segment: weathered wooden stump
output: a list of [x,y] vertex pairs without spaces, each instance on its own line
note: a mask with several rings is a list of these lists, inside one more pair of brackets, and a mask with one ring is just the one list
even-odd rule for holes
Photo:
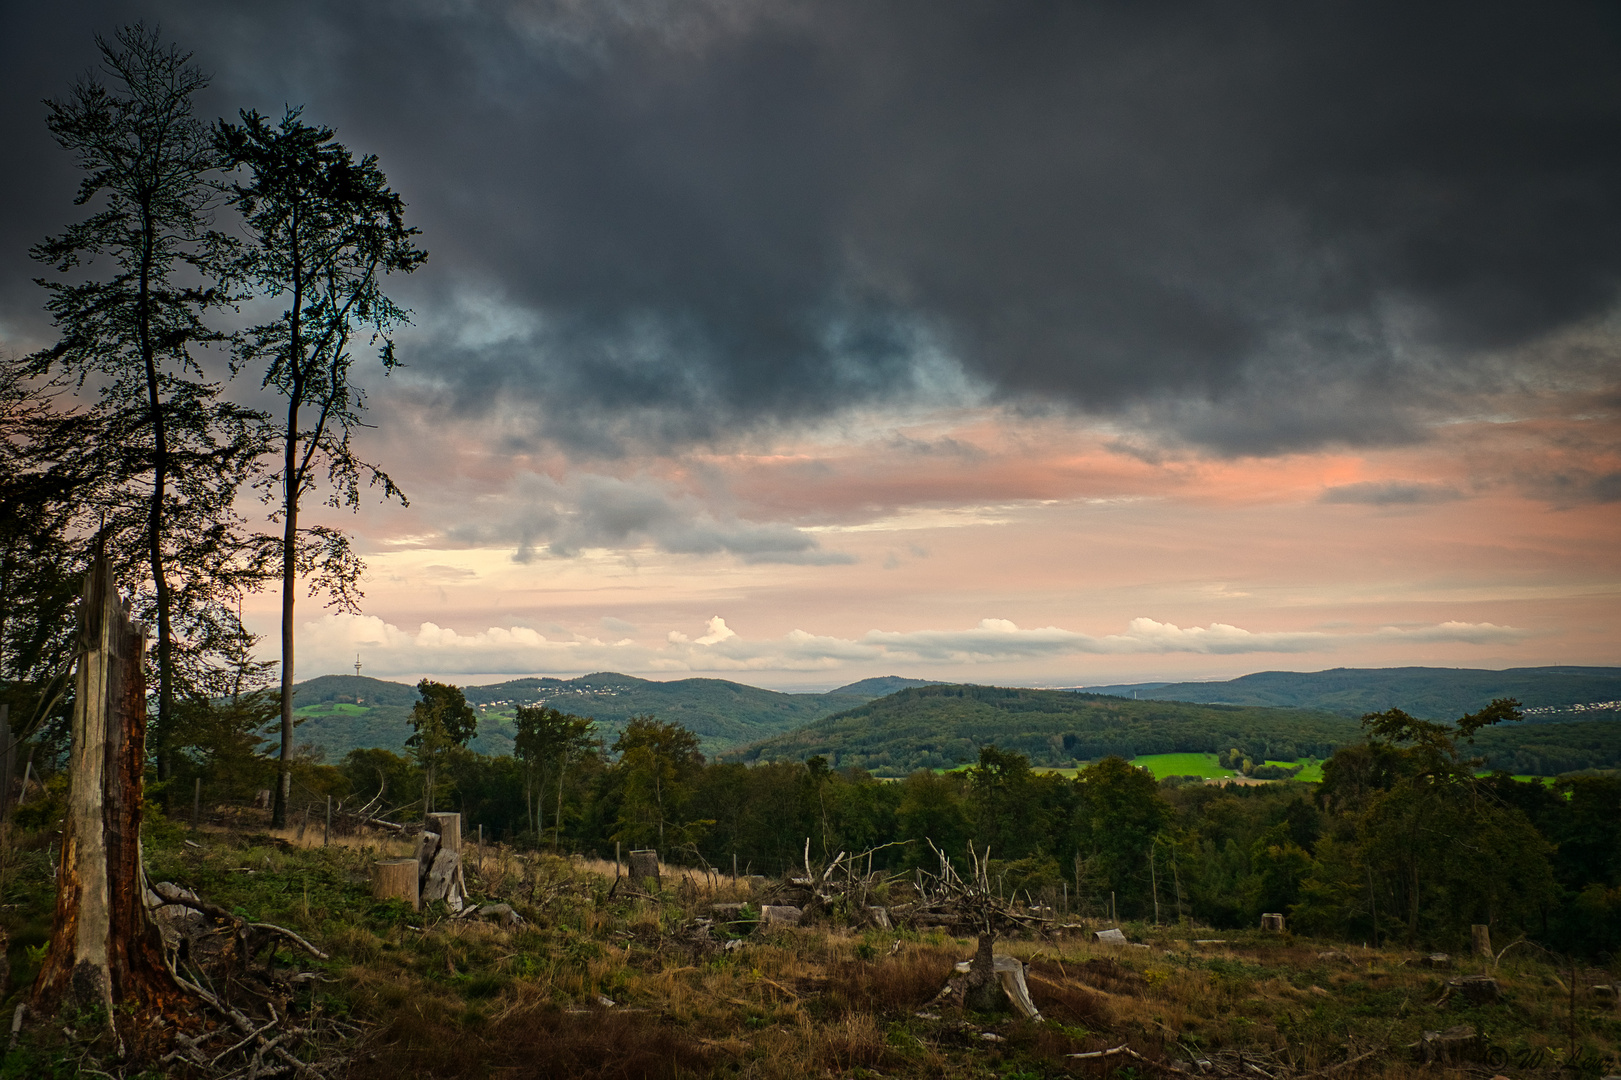
[[420,902],[425,904],[441,899],[454,911],[460,911],[465,904],[466,892],[461,863],[461,819],[459,813],[434,813],[428,815],[419,848]]
[[1489,925],[1473,924],[1471,928],[1471,943],[1473,955],[1490,959],[1494,957],[1490,938]]
[[658,851],[649,849],[631,850],[628,859],[628,876],[631,887],[647,891],[658,887],[660,880],[660,871]]
[[419,861],[413,858],[380,861],[373,867],[373,896],[380,899],[399,899],[409,902],[414,910],[420,907]]
[[1093,935],[1095,942],[1106,945],[1123,946],[1129,943],[1122,931],[1117,928],[1111,928],[1103,930],[1095,931]]
[[1261,917],[1261,929],[1266,932],[1283,933],[1285,929],[1285,921],[1282,913],[1263,913]]
[[[1042,1021],[1042,1016],[1030,997],[1025,976],[1026,965],[1015,956],[994,955],[992,965],[995,977],[978,996],[972,1006],[981,1011],[1001,1011],[1010,1002],[1024,1018],[1037,1022]],[[960,961],[954,966],[957,974],[970,974],[974,961]],[[1004,1003],[994,992],[999,989],[1006,999]]]

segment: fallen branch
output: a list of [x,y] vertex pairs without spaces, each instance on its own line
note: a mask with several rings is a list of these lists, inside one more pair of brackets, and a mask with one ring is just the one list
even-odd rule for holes
[[1072,1059],[1100,1059],[1120,1055],[1128,1056],[1148,1066],[1167,1072],[1180,1072],[1178,1070],[1133,1051],[1126,1043],[1119,1046],[1099,1051],[1066,1054],[1065,1057]]
[[1350,1067],[1371,1058],[1380,1053],[1382,1048],[1376,1048],[1337,1064],[1324,1067],[1302,1075],[1296,1080],[1307,1080],[1312,1077],[1325,1076]]
[[317,958],[323,960],[330,959],[329,955],[319,949],[295,932],[274,924],[250,922],[219,906],[189,895],[171,882],[161,882],[151,887],[153,891],[168,904],[188,907],[220,920],[252,930],[279,935],[296,944]]

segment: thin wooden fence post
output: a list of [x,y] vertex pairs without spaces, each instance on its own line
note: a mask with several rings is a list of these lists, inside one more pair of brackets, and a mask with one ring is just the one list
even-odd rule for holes
[[329,846],[330,841],[332,814],[332,801],[329,793],[326,798],[326,809],[323,842],[323,846]]
[[9,720],[9,704],[0,703],[0,748],[4,748],[0,755],[0,820],[8,816],[14,777],[16,749]]
[[192,832],[198,830],[200,815],[200,797],[201,777],[194,778],[194,800],[192,820]]

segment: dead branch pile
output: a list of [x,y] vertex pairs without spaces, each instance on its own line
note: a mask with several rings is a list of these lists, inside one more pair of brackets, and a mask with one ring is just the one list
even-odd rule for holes
[[977,934],[977,950],[967,972],[959,980],[950,980],[942,994],[951,993],[965,1006],[987,1011],[1002,1006],[1000,990],[1026,1017],[1033,1014],[1033,1005],[1027,1009],[1028,995],[1024,990],[1021,964],[1018,980],[999,976],[994,947],[997,936],[1012,931],[1033,931],[1044,934],[1052,924],[1050,917],[1021,910],[1004,898],[992,884],[989,872],[989,847],[982,854],[969,847],[971,869],[966,877],[959,873],[949,857],[929,842],[940,863],[936,873],[918,869],[915,880],[919,901],[904,913],[909,922],[954,926],[960,932]]
[[163,937],[169,962],[180,984],[206,1006],[217,1022],[201,1033],[176,1035],[176,1047],[161,1060],[175,1074],[224,1080],[236,1077],[296,1077],[300,1080],[323,1080],[340,1075],[349,1063],[340,1047],[361,1034],[355,1024],[319,1013],[319,1005],[302,1012],[297,1003],[298,993],[326,976],[277,962],[279,947],[326,961],[327,954],[296,933],[278,925],[249,921],[172,883],[161,882],[149,887],[147,902]]
[[854,854],[841,851],[825,866],[812,861],[808,837],[805,844],[803,873],[794,875],[768,891],[765,901],[767,907],[785,906],[798,910],[800,922],[824,918],[856,925],[874,925],[882,929],[890,929],[890,912],[879,902],[888,886],[905,879],[906,875],[873,868],[873,857],[879,851],[898,844],[886,844]]

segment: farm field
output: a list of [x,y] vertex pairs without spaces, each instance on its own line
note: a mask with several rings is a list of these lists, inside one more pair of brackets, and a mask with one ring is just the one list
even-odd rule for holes
[[[1137,756],[1129,762],[1137,767],[1150,769],[1157,780],[1172,776],[1197,776],[1206,779],[1224,779],[1240,776],[1237,772],[1220,765],[1215,754],[1203,753],[1170,753]],[[1284,767],[1304,766],[1294,780],[1301,782],[1320,782],[1322,778],[1321,762],[1314,759],[1287,761],[1269,759],[1263,764]],[[1036,772],[1057,774],[1071,779],[1077,774],[1078,768],[1035,768]]]
[[1169,753],[1137,756],[1130,761],[1133,765],[1150,769],[1157,780],[1169,776],[1198,776],[1208,779],[1217,779],[1237,775],[1234,771],[1221,766],[1214,753]]

